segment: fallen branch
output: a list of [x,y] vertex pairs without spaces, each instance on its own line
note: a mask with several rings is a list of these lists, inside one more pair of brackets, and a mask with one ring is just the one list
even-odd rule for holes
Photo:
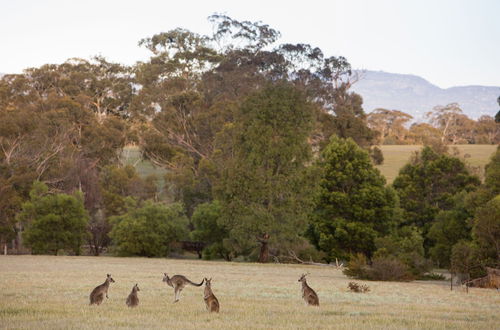
[[299,258],[294,251],[290,250],[288,251],[289,255],[287,258],[294,260],[299,263],[302,264],[320,266],[327,266],[334,267],[338,269],[344,268],[343,267],[343,263],[341,263],[339,264],[337,257],[336,259],[336,263],[334,264],[330,264],[314,262],[313,262],[311,258],[310,261],[304,261]]

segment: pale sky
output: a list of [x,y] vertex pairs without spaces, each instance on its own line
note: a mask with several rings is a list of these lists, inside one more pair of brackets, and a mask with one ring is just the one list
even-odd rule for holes
[[210,34],[211,27],[206,18],[214,12],[223,13],[239,20],[262,21],[283,33],[281,42],[306,43],[320,47],[326,55],[344,55],[354,68],[419,75],[442,88],[453,86],[474,85],[500,86],[500,0],[373,0],[288,1],[258,0],[244,1],[216,0],[196,1],[188,0],[164,1],[96,0],[77,1],[69,0],[0,0],[0,73],[19,73],[25,68],[51,63],[61,63],[72,57],[88,58],[99,53],[111,61],[129,64],[148,59],[148,52],[136,44],[140,39],[179,27],[203,34]]

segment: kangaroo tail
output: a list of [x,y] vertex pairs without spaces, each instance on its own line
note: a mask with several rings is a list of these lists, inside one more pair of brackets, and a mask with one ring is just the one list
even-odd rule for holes
[[189,280],[188,280],[191,285],[199,287],[199,286],[203,285],[204,281],[204,278],[201,282],[201,283],[198,284],[193,282]]

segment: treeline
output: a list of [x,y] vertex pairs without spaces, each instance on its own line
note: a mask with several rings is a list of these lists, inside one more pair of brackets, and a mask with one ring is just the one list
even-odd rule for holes
[[444,144],[448,145],[455,144],[500,144],[500,127],[492,116],[484,115],[476,120],[471,119],[467,115],[463,113],[458,103],[452,103],[445,106],[437,106],[427,113],[426,118],[430,121],[427,123],[416,122],[411,124],[413,117],[406,113],[398,110],[376,109],[368,114],[368,126],[378,133],[376,141],[379,144],[416,144],[427,145]]
[[[29,69],[19,75],[5,75],[0,81],[0,240],[28,247],[32,253],[80,253],[84,244],[97,256],[105,250],[118,255],[168,256],[181,240],[204,242],[204,258],[289,261],[292,255],[325,262],[337,259],[356,261],[361,273],[380,264],[400,269],[403,278],[418,277],[430,268],[430,260],[447,267],[458,251],[467,252],[475,270],[498,263],[499,213],[483,217],[481,212],[491,212],[498,201],[499,151],[488,167],[484,184],[468,172],[463,163],[436,148],[425,148],[405,167],[391,187],[373,166],[373,159],[380,158],[380,151],[373,147],[380,137],[362,109],[362,98],[351,91],[351,67],[344,57],[326,57],[320,49],[306,44],[277,44],[279,32],[259,22],[240,22],[223,15],[212,15],[214,34],[207,36],[180,29],[154,35],[139,42],[152,52],[149,60],[129,67],[109,62],[100,56],[91,60],[72,59],[62,64]],[[123,166],[120,158],[125,145],[138,145],[143,157],[168,171],[164,179],[139,176],[133,166]]]

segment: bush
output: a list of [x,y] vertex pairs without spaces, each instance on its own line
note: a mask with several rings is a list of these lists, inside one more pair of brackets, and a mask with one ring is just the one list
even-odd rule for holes
[[307,243],[304,244],[304,245],[298,248],[297,256],[302,260],[307,261],[311,261],[321,263],[319,262],[324,262],[326,258],[326,253],[322,251],[318,251],[315,247]]
[[30,200],[22,205],[22,212],[18,215],[18,219],[25,225],[25,230],[23,236],[26,245],[31,248],[33,253],[38,254],[44,254],[48,253],[57,255],[61,249],[70,250],[76,255],[80,255],[80,247],[88,233],[86,229],[88,220],[88,215],[84,207],[82,194],[76,194],[75,196],[64,194],[53,194],[49,193],[48,188],[44,183],[39,182],[35,182],[30,193]]
[[368,279],[370,270],[367,262],[367,258],[363,254],[359,253],[351,257],[346,267],[343,272],[346,276],[355,278],[364,279]]
[[222,207],[219,201],[215,200],[209,203],[204,203],[197,206],[191,218],[194,227],[194,231],[190,233],[193,240],[204,242],[208,245],[203,249],[203,258],[207,260],[223,258],[226,260],[230,260],[230,250],[226,249],[223,244],[224,239],[228,237],[228,231],[221,223],[221,213]]
[[390,235],[376,239],[375,243],[378,250],[374,253],[374,258],[382,257],[383,258],[393,258],[397,259],[406,265],[410,273],[417,277],[422,275],[431,269],[431,262],[424,257],[423,239],[418,229],[412,226],[406,226],[399,229]]
[[404,263],[399,260],[395,258],[389,257],[385,258],[381,257],[382,258],[375,258],[373,261],[368,274],[368,279],[372,280],[385,281],[409,281],[413,279],[413,277],[408,268]]
[[144,207],[132,210],[121,216],[112,217],[111,221],[115,224],[110,234],[114,244],[116,254],[122,256],[137,256],[156,257],[167,256],[170,250],[170,245],[174,242],[187,238],[187,229],[188,221],[180,204],[173,204],[169,206],[147,202]]
[[366,285],[362,285],[358,283],[354,282],[349,282],[348,287],[351,291],[358,293],[364,293],[370,291],[370,288]]
[[375,165],[379,165],[383,164],[384,160],[383,152],[382,152],[380,148],[376,147],[372,147],[374,148],[370,149],[370,156],[373,161]]
[[367,265],[367,260],[365,256],[361,254],[352,257],[343,273],[348,276],[359,279],[382,281],[408,281],[414,279],[408,268],[403,262],[393,257],[378,257],[373,260],[371,265]]

